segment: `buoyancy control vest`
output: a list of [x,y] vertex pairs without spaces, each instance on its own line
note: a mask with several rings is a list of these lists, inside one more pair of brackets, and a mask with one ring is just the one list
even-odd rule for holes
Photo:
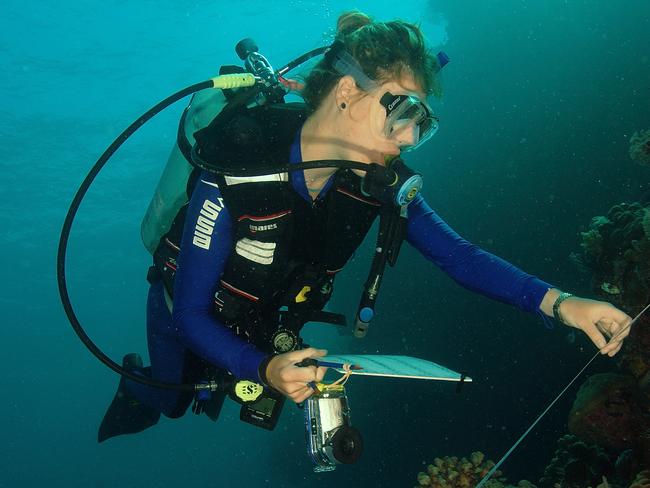
[[[334,278],[362,242],[380,211],[381,203],[361,193],[361,178],[350,170],[340,169],[334,174],[332,184],[324,198],[311,202],[305,200],[293,189],[291,181],[294,172],[281,172],[249,177],[216,176],[225,204],[233,220],[233,247],[215,295],[215,315],[240,335],[267,352],[285,352],[300,346],[299,333],[304,323],[313,320],[340,323],[345,320],[338,315],[321,312],[332,294]],[[273,166],[281,168],[289,163],[291,147],[306,116],[303,104],[267,104],[244,110],[223,125],[217,120],[194,134],[196,142],[194,150],[202,158],[233,166],[252,169]],[[156,268],[163,278],[167,292],[173,297],[173,281],[186,207],[182,207],[172,225],[170,232],[163,236],[153,256]],[[201,245],[200,231],[195,243]]]

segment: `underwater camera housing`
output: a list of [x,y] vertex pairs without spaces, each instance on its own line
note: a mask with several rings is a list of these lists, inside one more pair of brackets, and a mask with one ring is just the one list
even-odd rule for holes
[[336,470],[336,464],[353,464],[360,458],[363,448],[362,438],[360,432],[350,425],[350,411],[346,393],[343,385],[319,385],[321,392],[312,396],[306,401],[304,406],[307,447],[308,453],[315,465],[314,472],[323,472]]

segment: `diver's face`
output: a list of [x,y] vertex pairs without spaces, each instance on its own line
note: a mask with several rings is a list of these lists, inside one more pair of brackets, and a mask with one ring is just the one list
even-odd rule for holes
[[353,127],[350,133],[353,142],[363,148],[362,153],[368,156],[368,162],[384,163],[385,159],[390,159],[400,154],[402,148],[414,145],[415,136],[413,125],[405,127],[388,137],[385,132],[387,110],[380,102],[383,95],[388,92],[394,95],[412,95],[424,101],[425,95],[412,78],[407,77],[398,81],[387,81],[370,92],[359,91],[350,97],[349,115]]

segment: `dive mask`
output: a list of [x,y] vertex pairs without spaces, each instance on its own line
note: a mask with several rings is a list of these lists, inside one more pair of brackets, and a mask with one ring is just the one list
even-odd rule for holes
[[[408,146],[401,150],[406,151],[412,150],[420,146],[429,139],[437,132],[439,125],[439,119],[433,113],[430,107],[423,101],[412,95],[396,95],[386,92],[379,101],[386,110],[386,121],[384,127],[384,135],[388,138],[408,142]],[[355,58],[346,51],[341,41],[336,41],[325,55],[332,68],[342,75],[348,75],[353,77],[357,85],[364,91],[369,92],[379,87],[379,83],[367,76]],[[448,56],[442,51],[437,54],[439,70],[449,62]]]
[[[385,137],[401,142],[402,151],[408,151],[417,148],[433,136],[438,131],[438,118],[434,115],[428,105],[416,97],[409,95],[396,95],[386,92],[379,101],[386,110],[386,119],[384,130]],[[404,148],[404,141],[408,143]]]

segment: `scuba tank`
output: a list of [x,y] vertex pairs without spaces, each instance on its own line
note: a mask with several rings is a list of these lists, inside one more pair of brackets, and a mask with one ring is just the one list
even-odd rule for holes
[[187,159],[180,147],[180,137],[185,137],[190,146],[195,143],[193,133],[207,126],[221,111],[228,101],[222,90],[204,90],[194,95],[184,112],[179,125],[179,138],[175,143],[141,224],[141,238],[146,249],[153,255],[159,243],[161,237],[169,231],[171,225],[179,210],[189,199],[187,183],[194,168]]
[[[190,176],[195,166],[192,162],[191,148],[195,145],[194,133],[208,126],[233,98],[238,89],[225,88],[217,90],[205,90],[194,93],[180,119],[176,141],[141,224],[141,237],[144,245],[150,254],[154,254],[160,240],[170,229],[172,223],[181,207],[186,204],[191,196]],[[266,88],[258,92],[256,97],[246,104],[249,108],[256,105],[283,100],[286,92],[277,82],[275,73],[269,61],[261,54],[255,40],[246,37],[235,46],[235,51],[244,64],[245,68],[229,65],[221,66],[219,75],[243,73],[252,73]],[[324,47],[305,54],[279,71],[283,73],[313,56],[322,52]]]

